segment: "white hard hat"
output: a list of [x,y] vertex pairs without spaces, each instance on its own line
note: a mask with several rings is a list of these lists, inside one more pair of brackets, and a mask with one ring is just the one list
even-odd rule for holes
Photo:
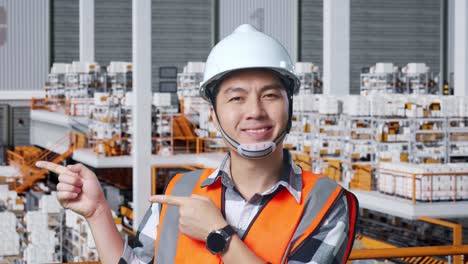
[[295,94],[299,89],[300,85],[300,81],[294,73],[293,63],[287,51],[277,40],[266,34],[258,31],[252,26],[248,24],[244,24],[235,29],[233,33],[222,40],[213,48],[208,57],[206,62],[203,81],[200,86],[200,95],[206,100],[210,101],[212,94],[212,90],[216,85],[227,74],[236,70],[255,68],[269,69],[277,72],[282,80],[286,80],[289,87],[286,87],[289,94]]

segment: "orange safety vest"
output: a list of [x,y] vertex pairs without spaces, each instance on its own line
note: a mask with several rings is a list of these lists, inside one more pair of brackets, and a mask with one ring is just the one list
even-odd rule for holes
[[[318,228],[326,216],[343,191],[347,198],[349,217],[349,225],[348,242],[343,263],[347,260],[353,244],[358,205],[355,196],[324,176],[303,171],[302,176],[303,182],[301,199],[300,203],[283,187],[264,207],[252,221],[244,236],[243,241],[257,256],[270,263],[281,263],[286,262],[288,253],[298,250],[306,238]],[[178,231],[178,207],[163,205],[161,211],[155,246],[154,260],[156,264],[181,263],[222,263],[220,256],[211,254],[205,247],[205,242],[194,239]],[[187,196],[194,194],[209,197],[220,210],[224,197],[220,182],[202,188],[201,185],[214,170],[206,169],[177,175],[170,182],[166,190],[166,195]]]

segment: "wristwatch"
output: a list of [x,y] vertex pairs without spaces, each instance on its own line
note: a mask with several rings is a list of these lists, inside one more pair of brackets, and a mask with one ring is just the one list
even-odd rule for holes
[[230,239],[235,232],[231,225],[228,225],[223,228],[216,230],[212,231],[208,236],[206,240],[206,248],[214,255],[222,253],[227,249],[228,243]]

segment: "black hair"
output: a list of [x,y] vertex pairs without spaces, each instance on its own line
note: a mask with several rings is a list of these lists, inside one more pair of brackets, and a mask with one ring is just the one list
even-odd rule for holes
[[[246,70],[248,69],[242,69],[234,71],[233,71],[225,75],[222,79],[207,87],[206,88],[206,93],[208,98],[213,106],[214,108],[216,105],[216,97],[219,91],[222,82],[234,73],[242,70]],[[288,97],[292,98],[293,92],[294,80],[285,76],[278,74],[278,72],[270,69],[264,68],[252,68],[248,70],[259,70],[270,72],[277,76],[287,93]]]

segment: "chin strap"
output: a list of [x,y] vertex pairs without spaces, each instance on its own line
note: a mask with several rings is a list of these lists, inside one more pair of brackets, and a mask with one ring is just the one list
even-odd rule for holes
[[275,151],[277,145],[282,141],[289,131],[290,125],[279,135],[272,141],[268,141],[256,143],[245,144],[241,144],[237,142],[228,135],[227,134],[222,127],[219,121],[218,115],[215,110],[215,114],[218,120],[218,124],[220,128],[220,131],[225,140],[242,156],[244,157],[253,159],[260,158],[270,155],[271,153]]
[[285,130],[277,137],[272,141],[268,141],[256,143],[245,144],[241,144],[237,142],[227,135],[221,127],[221,133],[228,143],[233,147],[234,147],[239,154],[244,157],[253,159],[257,158],[261,158],[269,155],[275,151],[276,147],[284,138],[287,134],[287,131]]

